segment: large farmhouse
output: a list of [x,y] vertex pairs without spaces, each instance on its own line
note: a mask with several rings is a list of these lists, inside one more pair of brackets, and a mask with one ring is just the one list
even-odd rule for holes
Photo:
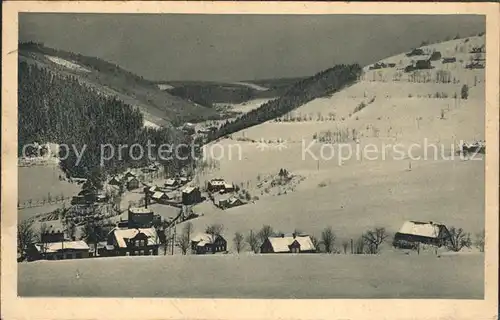
[[28,260],[37,260],[41,259],[54,260],[70,259],[89,258],[89,247],[85,241],[66,241],[63,236],[61,239],[56,239],[55,237],[43,236],[42,237],[43,242],[39,243],[33,244],[28,251]]
[[106,254],[111,256],[146,255],[158,255],[159,238],[155,229],[153,228],[143,228],[127,229],[115,228],[108,234]]
[[279,236],[268,237],[261,246],[261,253],[311,253],[316,252],[316,248],[310,237],[306,235],[298,235],[286,236],[283,234]]
[[450,235],[448,230],[445,225],[432,222],[406,221],[401,228],[395,235],[393,244],[397,247],[405,247],[414,243],[420,243],[441,246],[445,244],[449,239]]

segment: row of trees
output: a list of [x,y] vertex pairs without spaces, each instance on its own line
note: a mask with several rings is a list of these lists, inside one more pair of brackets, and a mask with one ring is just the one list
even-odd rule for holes
[[[140,111],[114,98],[105,97],[82,84],[75,77],[56,74],[42,68],[22,62],[19,65],[19,117],[18,154],[23,155],[29,148],[22,148],[34,143],[51,142],[67,146],[60,151],[62,169],[67,175],[104,180],[107,175],[122,171],[129,167],[145,166],[150,160],[147,151],[150,143],[151,157],[155,157],[171,171],[176,171],[192,162],[192,153],[189,147],[179,148],[179,156],[166,159],[158,158],[158,146],[162,144],[174,147],[181,143],[190,146],[191,138],[175,130],[166,128],[156,129],[143,127],[143,117]],[[139,148],[118,150],[120,145],[129,147],[134,144],[140,144],[144,153],[142,157]],[[110,144],[116,153],[111,157],[111,147],[104,149],[106,154],[101,154],[101,147]],[[101,160],[103,156],[110,157],[101,168]]]
[[318,73],[312,77],[301,80],[291,87],[284,95],[279,98],[272,100],[232,121],[228,121],[212,134],[208,135],[208,141],[212,141],[219,138],[238,131],[284,115],[302,105],[316,98],[331,94],[352,83],[357,80],[362,71],[361,67],[357,64],[347,65],[342,64]]

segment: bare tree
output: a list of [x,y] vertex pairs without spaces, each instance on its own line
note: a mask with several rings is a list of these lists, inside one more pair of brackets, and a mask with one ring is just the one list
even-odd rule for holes
[[363,236],[363,238],[367,246],[367,251],[371,254],[375,254],[379,252],[379,248],[380,246],[388,236],[386,232],[385,228],[375,228],[374,230],[370,230],[366,232]]
[[45,258],[45,254],[47,250],[48,245],[45,241],[45,233],[46,235],[49,231],[49,228],[45,222],[41,224],[37,237],[40,244],[40,250],[43,257]]
[[240,252],[243,248],[245,244],[244,242],[244,238],[242,234],[240,232],[236,232],[234,237],[233,240],[237,253],[241,253]]
[[35,239],[35,235],[33,229],[33,220],[23,220],[18,224],[17,231],[17,237],[18,251],[22,259],[25,258],[28,247],[33,243]]
[[324,246],[327,253],[332,253],[334,249],[334,245],[336,238],[336,237],[331,227],[326,227],[322,232],[321,237],[321,241]]
[[483,231],[477,234],[476,235],[475,243],[474,243],[476,247],[477,248],[481,251],[479,252],[484,252],[485,240],[485,230],[483,230]]
[[251,230],[250,229],[250,233],[247,236],[246,241],[249,245],[251,249],[254,253],[258,253],[259,249],[259,239],[256,233]]
[[183,229],[183,233],[185,233],[189,241],[191,238],[191,237],[193,229],[193,224],[191,222],[187,222],[184,226]]
[[269,225],[264,225],[258,233],[258,235],[257,235],[260,240],[261,244],[262,243],[274,234],[273,228]]
[[221,224],[213,224],[206,227],[205,232],[211,236],[212,243],[214,241],[215,241],[216,237],[221,235],[224,229],[224,226]]
[[71,240],[74,240],[75,238],[76,230],[76,226],[73,220],[71,219],[66,219],[64,224],[66,233]]
[[458,228],[452,227],[449,230],[450,240],[447,245],[448,249],[457,252],[461,250],[464,247],[470,248],[472,243],[470,236],[470,234],[465,232],[462,228]]
[[188,250],[190,246],[190,240],[188,236],[184,231],[183,233],[178,236],[177,235],[176,244],[180,249],[183,255],[186,255]]
[[356,241],[354,245],[354,253],[357,254],[364,254],[365,252],[365,241],[363,237],[364,236],[360,236]]
[[343,250],[345,255],[346,253],[347,255],[347,249],[349,245],[349,242],[347,241],[343,241],[342,244]]

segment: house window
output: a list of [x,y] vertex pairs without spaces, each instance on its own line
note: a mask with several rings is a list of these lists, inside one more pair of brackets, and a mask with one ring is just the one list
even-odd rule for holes
[[139,255],[143,256],[144,254],[145,256],[145,251],[143,250],[141,250]]
[[126,256],[130,256],[130,253],[128,252],[126,252]]
[[82,257],[82,253],[80,252],[78,253],[76,253],[76,259],[81,259]]

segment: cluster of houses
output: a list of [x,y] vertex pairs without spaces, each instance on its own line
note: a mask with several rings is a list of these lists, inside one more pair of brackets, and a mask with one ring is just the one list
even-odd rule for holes
[[[28,251],[29,260],[45,259],[50,260],[75,259],[94,257],[125,256],[137,256],[158,255],[158,250],[160,243],[160,236],[154,227],[156,217],[151,209],[143,208],[130,208],[128,212],[128,220],[121,221],[108,233],[105,241],[94,244],[87,244],[84,240],[74,241],[66,239],[63,232],[50,232],[42,235],[42,241],[31,246]],[[425,244],[440,247],[446,245],[452,236],[445,225],[430,221],[426,222],[418,221],[406,221],[395,235],[392,245],[397,248],[411,248],[418,244]],[[315,253],[319,250],[309,235],[294,233],[290,235],[282,234],[270,236],[260,245],[260,254],[279,253]],[[221,234],[200,233],[190,239],[191,254],[211,254],[227,252],[227,241]]]
[[128,211],[128,219],[117,223],[116,227],[109,232],[106,237],[106,241],[95,243],[88,243],[83,240],[76,241],[72,241],[66,238],[64,232],[56,231],[53,230],[41,236],[41,242],[33,244],[28,250],[27,255],[29,260],[37,260],[41,259],[52,260],[75,259],[103,256],[119,256],[158,255],[158,248],[160,244],[160,239],[156,230],[153,225],[158,216],[155,216],[152,210],[145,208],[130,208]]
[[220,178],[216,178],[211,180],[207,183],[207,190],[215,206],[216,206],[222,209],[226,209],[238,206],[245,204],[243,200],[236,196],[235,192],[236,190],[233,184],[231,184]]
[[179,178],[170,178],[166,180],[163,186],[151,185],[144,188],[146,195],[153,201],[160,204],[165,204],[174,206],[189,205],[193,205],[203,201],[203,198],[201,194],[200,188],[196,186],[188,185],[189,180],[183,176]]

